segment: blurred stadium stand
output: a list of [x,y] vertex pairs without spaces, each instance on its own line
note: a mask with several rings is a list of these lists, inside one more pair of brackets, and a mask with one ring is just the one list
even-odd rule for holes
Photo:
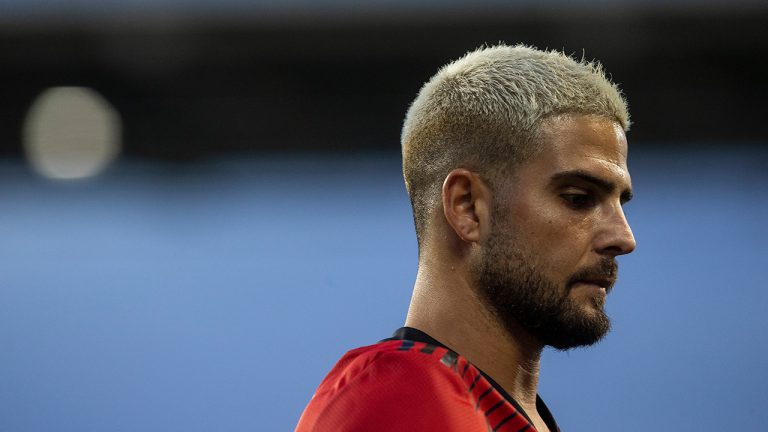
[[83,0],[55,6],[45,2],[6,2],[0,26],[0,78],[5,84],[0,112],[0,155],[21,157],[21,125],[33,100],[47,87],[69,85],[93,87],[108,99],[122,116],[124,127],[124,155],[175,160],[199,159],[223,153],[273,151],[338,151],[397,150],[401,120],[418,87],[443,63],[487,42],[523,42],[599,59],[629,96],[634,123],[630,139],[645,142],[715,142],[726,139],[747,142],[763,139],[768,85],[764,72],[768,55],[768,3],[755,1],[664,2],[557,2],[545,9],[536,2],[428,2],[415,6],[406,1],[376,2],[363,6],[337,1],[301,1],[248,4],[238,1],[134,2],[100,2]]

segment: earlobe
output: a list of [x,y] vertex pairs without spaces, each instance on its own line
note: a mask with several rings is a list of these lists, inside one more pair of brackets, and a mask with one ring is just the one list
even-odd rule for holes
[[444,214],[447,222],[459,238],[465,242],[472,243],[480,241],[484,229],[487,222],[487,203],[489,198],[488,189],[480,178],[474,172],[460,168],[452,171],[447,175],[442,188],[442,197]]

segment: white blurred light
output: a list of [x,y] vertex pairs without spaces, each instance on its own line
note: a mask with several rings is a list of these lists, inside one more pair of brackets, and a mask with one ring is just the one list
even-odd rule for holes
[[121,120],[119,115],[106,99],[92,89],[84,87],[52,87],[41,93],[32,105],[25,120],[23,131],[23,141],[27,158],[36,172],[46,177],[56,179],[79,179],[93,176],[104,170],[119,154],[121,145]]

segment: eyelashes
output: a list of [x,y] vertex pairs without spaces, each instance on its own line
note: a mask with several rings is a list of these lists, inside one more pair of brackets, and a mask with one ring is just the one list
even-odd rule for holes
[[564,194],[560,195],[561,197],[569,207],[577,210],[584,209],[592,208],[596,205],[596,201],[595,197],[591,194],[579,193],[577,194],[573,193],[568,194]]

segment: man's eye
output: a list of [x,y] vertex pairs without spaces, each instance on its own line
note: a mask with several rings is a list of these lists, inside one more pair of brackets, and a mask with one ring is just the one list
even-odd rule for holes
[[582,209],[590,207],[594,204],[594,200],[592,195],[586,194],[565,194],[561,196],[566,202],[569,206],[575,209]]

